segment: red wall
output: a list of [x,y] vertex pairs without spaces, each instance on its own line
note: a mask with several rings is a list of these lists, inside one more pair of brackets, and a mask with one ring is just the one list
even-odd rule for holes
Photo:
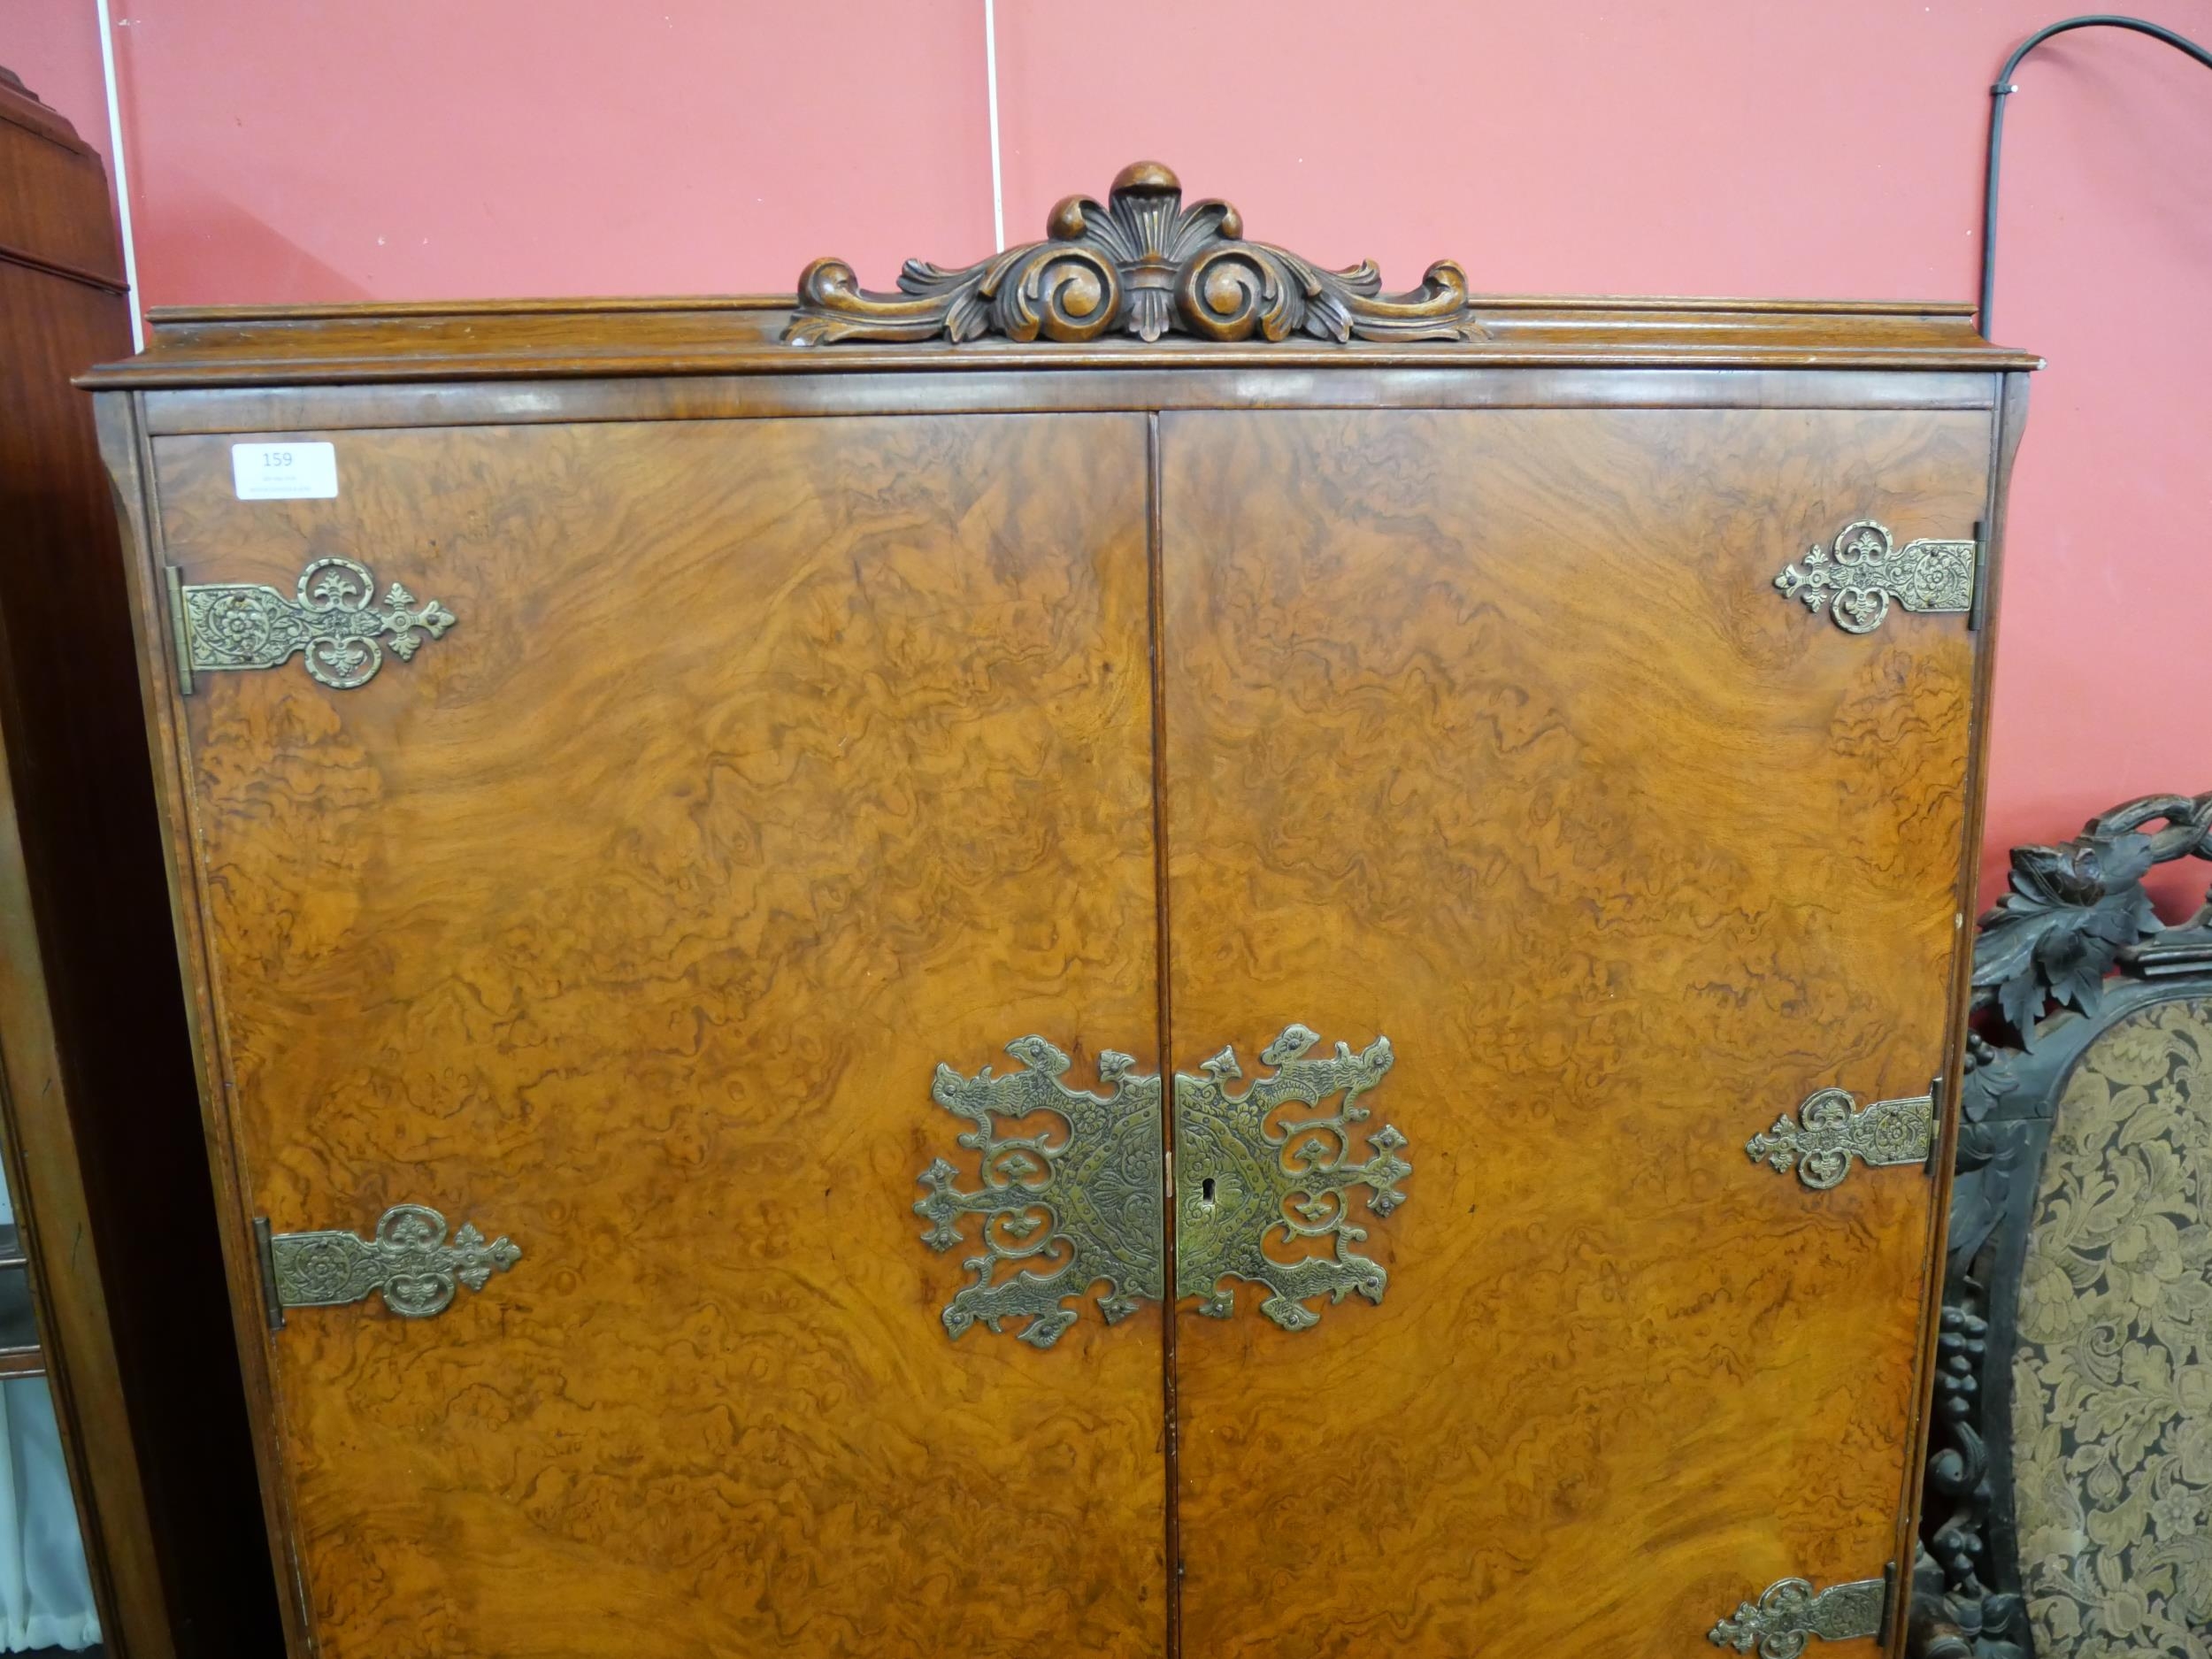
[[[1346,4],[1343,0],[1128,0],[1106,10],[1052,0],[998,0],[999,87],[1008,236],[1035,236],[1049,202],[1148,155],[1175,165],[1193,191],[1236,200],[1254,234],[1338,262],[1371,254],[1396,286],[1448,254],[1487,290],[1970,298],[1986,88],[2010,43],[2066,10],[2055,0],[1863,0],[1849,8],[1742,0]],[[879,287],[910,252],[958,263],[987,250],[992,227],[982,0],[910,0],[810,9],[747,0],[116,0],[115,32],[142,288],[149,303],[785,289],[813,255],[840,252]],[[2008,844],[2069,833],[2087,812],[2140,792],[2212,788],[2212,561],[2203,552],[2212,482],[2212,75],[2150,41],[2094,32],[2049,45],[2021,73],[2012,109],[1997,334],[2046,354],[2014,491],[1992,782],[1991,883]],[[36,17],[0,19],[0,57],[104,144],[93,0],[41,0]],[[2160,0],[2161,21],[2212,42],[2212,0]]]

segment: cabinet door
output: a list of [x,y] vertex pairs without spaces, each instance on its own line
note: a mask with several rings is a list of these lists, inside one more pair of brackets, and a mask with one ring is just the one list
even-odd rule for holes
[[[1879,519],[1908,537],[1970,538],[1985,506],[1988,412],[1647,410],[1186,413],[1163,419],[1164,708],[1181,1303],[1176,1324],[1185,1651],[1225,1655],[1684,1654],[1777,1579],[1877,1580],[1897,1553],[1929,1252],[1932,1184],[1920,1167],[1852,1167],[1825,1191],[1747,1156],[1747,1141],[1826,1086],[1868,1102],[1924,1095],[1942,1066],[1961,872],[1973,651],[1964,617],[1907,611],[1855,634],[1776,590],[1777,572],[1855,519]],[[1187,1250],[1232,1224],[1265,1227],[1271,1268],[1216,1281]],[[1231,1147],[1185,1107],[1265,1109],[1271,1141]],[[1369,1117],[1338,1113],[1325,1087],[1267,1085],[1323,1061]]]
[[[1156,1013],[1145,423],[1134,415],[615,424],[334,434],[334,499],[238,500],[227,440],[173,437],[155,445],[167,557],[187,585],[265,584],[288,603],[305,565],[341,558],[372,570],[377,602],[352,640],[255,672],[203,672],[179,710],[225,1138],[246,1211],[270,1218],[275,1272],[296,1305],[271,1341],[276,1474],[324,1657],[1159,1653],[1165,1614],[1161,1314],[1149,1302],[1112,1330],[1088,1313],[1044,1351],[980,1328],[952,1340],[941,1317],[975,1248],[925,1249],[917,1176],[941,1151],[974,1177],[960,1121],[931,1102],[938,1063],[971,1075],[1030,1033],[1056,1043],[1087,1079],[1107,1045],[1148,1051]],[[205,652],[259,650],[250,595],[203,619]],[[404,659],[373,613],[436,603],[457,621],[413,627]],[[357,600],[346,566],[325,564],[304,586],[309,608]]]

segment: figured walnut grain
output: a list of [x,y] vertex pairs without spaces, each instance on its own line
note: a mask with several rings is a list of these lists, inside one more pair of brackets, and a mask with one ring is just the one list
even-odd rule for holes
[[290,580],[305,557],[340,551],[447,603],[461,619],[434,650],[340,694],[298,670],[208,675],[185,706],[227,1059],[252,1203],[280,1228],[368,1225],[387,1204],[419,1201],[515,1239],[524,1260],[436,1319],[402,1323],[380,1306],[297,1312],[273,1346],[279,1434],[325,1659],[633,1655],[1157,1654],[1164,1625],[1160,1313],[1150,1308],[1110,1332],[1088,1316],[1048,1356],[982,1332],[951,1344],[935,1316],[962,1270],[920,1244],[914,1174],[953,1133],[927,1093],[937,1059],[973,1069],[1033,1029],[1074,1048],[1085,1076],[1105,1045],[1146,1049],[1155,999],[1143,420],[1100,417],[578,426],[342,434],[336,502],[237,503],[222,439],[165,439],[157,447],[170,555],[189,580]]
[[1919,534],[1965,535],[1983,509],[1991,423],[1978,412],[1527,411],[1171,414],[1162,420],[1167,810],[1176,1064],[1299,1020],[1356,1045],[1387,1033],[1398,1064],[1371,1102],[1414,1147],[1406,1201],[1361,1246],[1393,1275],[1380,1306],[1353,1302],[1294,1336],[1256,1317],[1177,1319],[1185,1651],[1210,1655],[1698,1652],[1712,1618],[1775,1578],[1879,1576],[1907,1477],[1931,1186],[1917,1170],[1866,1171],[1818,1196],[1744,1159],[1744,1136],[1821,1084],[1916,1094],[1943,1064],[1975,650],[1960,618],[1894,618],[1882,638],[1847,637],[1779,598],[1770,576],[1805,541],[1863,513]]

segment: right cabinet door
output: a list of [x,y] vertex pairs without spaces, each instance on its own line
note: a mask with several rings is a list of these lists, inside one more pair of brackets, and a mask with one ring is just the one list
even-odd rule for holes
[[[1177,1147],[1179,1489],[1186,1652],[1224,1655],[1686,1654],[1777,1581],[1801,1575],[1815,1590],[1879,1578],[1897,1550],[1931,1236],[1924,1097],[1943,1062],[1967,795],[1975,638],[1955,611],[1971,549],[1906,549],[1916,538],[1970,541],[1984,511],[1993,434],[1987,411],[1504,410],[1187,413],[1163,417],[1161,490],[1164,816]],[[1824,603],[1837,562],[1892,582],[1893,599]],[[1868,1617],[1865,1590],[1823,1613],[1839,1635]]]

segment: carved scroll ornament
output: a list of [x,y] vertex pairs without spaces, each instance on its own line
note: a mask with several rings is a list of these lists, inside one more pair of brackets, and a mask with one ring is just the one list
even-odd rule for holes
[[[2212,928],[2212,903],[2182,928],[2169,928],[2158,917],[2142,883],[2154,867],[2185,858],[2212,862],[2212,791],[2197,796],[2151,795],[2126,803],[2087,821],[2080,836],[2055,846],[2022,846],[2012,850],[2010,890],[1979,918],[1972,980],[1972,1006],[1985,1018],[2001,1020],[2024,1051],[2036,1050],[2048,1018],[2067,1009],[2085,1018],[2098,1013],[2107,978],[2123,965],[2150,975],[2203,964]],[[2156,961],[2134,962],[2147,941],[2157,941]],[[1993,1060],[1997,1051],[1984,1041],[1973,1057]]]
[[850,266],[834,258],[818,259],[803,272],[786,341],[802,346],[847,341],[967,341],[995,334],[1014,341],[1087,342],[1119,331],[1154,342],[1172,331],[1214,341],[1283,341],[1299,334],[1328,342],[1457,340],[1483,333],[1470,307],[1465,274],[1448,260],[1432,264],[1415,291],[1386,296],[1372,262],[1331,272],[1278,246],[1243,240],[1241,217],[1233,205],[1213,199],[1183,206],[1179,180],[1164,165],[1140,161],[1117,175],[1105,204],[1081,195],[1064,198],[1048,215],[1046,240],[1013,247],[974,265],[950,270],[918,259],[905,264],[895,295],[864,291]]

